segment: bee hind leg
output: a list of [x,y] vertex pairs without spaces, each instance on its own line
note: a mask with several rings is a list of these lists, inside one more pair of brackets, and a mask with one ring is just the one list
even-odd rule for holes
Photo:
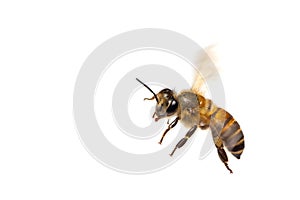
[[221,160],[224,164],[227,169],[228,169],[230,173],[233,173],[233,171],[229,168],[228,163],[228,158],[226,153],[224,149],[222,148],[224,147],[217,147],[218,153],[219,156]]
[[223,163],[227,169],[231,173],[233,173],[233,171],[229,168],[228,163],[228,158],[226,152],[225,153],[223,142],[219,135],[218,135],[215,127],[214,126],[210,126],[213,137],[214,142],[217,149],[218,154],[220,159]]
[[177,144],[174,149],[171,153],[170,156],[174,156],[173,155],[175,152],[177,148],[181,148],[193,134],[196,130],[198,126],[197,125],[193,126],[186,134],[185,137],[180,140]]
[[209,125],[199,125],[199,128],[202,130],[207,130],[209,127]]

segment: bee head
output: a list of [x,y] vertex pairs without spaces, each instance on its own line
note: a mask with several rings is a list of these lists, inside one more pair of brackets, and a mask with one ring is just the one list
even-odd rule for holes
[[154,93],[148,86],[138,79],[136,80],[138,81],[146,87],[154,96],[151,98],[145,98],[145,100],[150,100],[155,99],[157,103],[154,115],[153,114],[153,118],[155,115],[157,116],[156,121],[162,118],[171,116],[175,114],[176,114],[178,107],[178,103],[175,97],[176,94],[171,90],[167,88],[166,88],[162,90],[157,94]]
[[158,100],[158,104],[157,102],[155,114],[157,115],[158,119],[161,118],[171,116],[177,112],[178,104],[178,103],[174,96],[175,95],[173,91],[167,88],[166,88],[162,90],[157,94]]

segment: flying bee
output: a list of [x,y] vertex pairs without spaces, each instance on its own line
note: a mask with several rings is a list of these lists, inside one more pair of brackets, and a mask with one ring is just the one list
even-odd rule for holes
[[175,120],[170,123],[160,139],[159,144],[161,144],[167,132],[176,126],[179,120],[184,126],[189,129],[185,136],[178,142],[174,149],[170,154],[172,157],[176,150],[182,147],[198,128],[204,130],[210,128],[215,146],[216,146],[219,157],[229,171],[232,172],[228,165],[228,158],[223,146],[234,156],[239,160],[244,148],[244,136],[239,124],[227,111],[215,105],[210,99],[206,99],[199,91],[199,85],[202,83],[196,79],[191,89],[182,91],[178,94],[173,90],[166,88],[155,94],[147,85],[137,78],[135,79],[146,87],[154,96],[143,100],[156,100],[156,106],[153,118],[157,121],[163,118],[174,117],[176,116]]

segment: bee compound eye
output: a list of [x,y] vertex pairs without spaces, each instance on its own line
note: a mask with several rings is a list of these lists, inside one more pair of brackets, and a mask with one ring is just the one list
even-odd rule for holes
[[169,105],[167,109],[167,113],[174,113],[176,110],[178,106],[178,104],[176,100],[173,99],[169,101]]

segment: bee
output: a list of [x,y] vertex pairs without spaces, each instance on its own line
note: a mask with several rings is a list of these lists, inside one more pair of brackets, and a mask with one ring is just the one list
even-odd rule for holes
[[223,109],[214,104],[211,100],[204,97],[199,91],[199,86],[202,81],[195,81],[192,88],[187,90],[182,91],[178,94],[173,90],[166,88],[156,94],[144,83],[136,77],[136,80],[148,89],[153,95],[151,98],[146,98],[143,100],[156,100],[156,106],[153,118],[157,121],[163,118],[176,117],[168,126],[164,132],[159,142],[161,145],[165,136],[170,130],[176,126],[179,120],[187,128],[189,129],[185,136],[178,142],[174,149],[170,154],[172,157],[176,150],[182,147],[195,132],[199,128],[203,130],[210,128],[213,138],[214,143],[220,159],[231,174],[233,173],[228,164],[228,158],[226,153],[224,147],[235,157],[239,160],[245,146],[244,136],[239,124],[233,117],[233,116]]

